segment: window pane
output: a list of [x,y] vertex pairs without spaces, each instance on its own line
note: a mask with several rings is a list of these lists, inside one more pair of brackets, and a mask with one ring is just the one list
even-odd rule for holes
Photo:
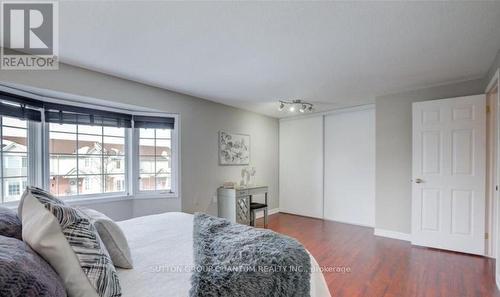
[[2,117],[2,125],[7,126],[22,128],[27,128],[27,123],[26,121],[15,118],[6,117]]
[[80,194],[93,194],[100,193],[103,191],[102,186],[102,175],[92,175],[88,176],[80,176],[81,183],[80,188]]
[[105,178],[105,192],[121,192],[125,191],[125,176],[123,175],[106,175]]
[[27,130],[23,129],[7,127],[2,127],[2,150],[5,152],[27,152]]
[[154,155],[155,153],[155,140],[153,139],[140,139],[139,144],[139,155]]
[[[140,136],[139,145],[140,171],[142,179],[141,179],[139,187],[141,191],[163,190],[167,190],[171,189],[171,157],[172,153],[171,149],[172,145],[171,141],[172,133],[172,129],[139,129]],[[154,179],[154,190],[153,187],[152,176],[146,174],[155,172]],[[155,156],[154,160],[150,157],[154,155]]]
[[[119,128],[85,125],[51,125],[51,128],[72,133],[51,132],[51,136],[59,138],[52,141],[50,164],[50,173],[54,176],[51,182],[51,191],[57,195],[73,195],[96,194],[107,192],[115,192],[120,188],[125,189],[125,128]],[[68,154],[63,156],[60,152]]]
[[115,136],[124,137],[125,135],[125,130],[124,128],[108,127],[104,127],[104,135],[111,136]]
[[15,118],[5,117],[0,117],[0,127],[2,135],[2,139],[0,139],[0,150],[2,151],[0,155],[2,166],[0,169],[0,203],[5,202],[18,201],[27,186],[28,164],[28,126],[26,121]]
[[102,172],[102,157],[100,156],[79,156],[78,159],[78,174],[101,174]]
[[171,145],[171,141],[169,140],[164,140],[158,139],[156,142],[156,155],[159,156],[163,156],[165,157],[170,156],[171,148],[170,150]]
[[50,155],[50,175],[76,175],[77,165],[77,160],[76,156],[60,155]]
[[82,125],[78,125],[78,133],[91,134],[102,135],[102,126],[98,126]]
[[82,135],[78,134],[78,154],[102,154],[102,136]]
[[156,190],[170,190],[171,188],[171,182],[170,175],[161,174],[156,177]]
[[123,157],[117,156],[113,156],[111,157],[106,157],[104,158],[105,166],[105,173],[107,174],[124,173],[124,166],[125,158]]
[[171,172],[170,163],[168,158],[161,157],[157,157],[156,160],[156,173],[158,174],[165,173],[169,173]]
[[27,176],[27,172],[28,162],[27,155],[26,153],[22,154],[10,153],[3,153],[3,177],[16,177]]
[[153,156],[140,156],[140,172],[143,173],[154,173],[155,171],[155,157]]
[[27,179],[28,178],[25,177],[21,178],[7,178],[3,179],[3,202],[17,201],[19,200],[27,185]]
[[156,137],[154,135],[155,129],[150,129],[140,128],[139,130],[140,134],[140,138],[152,138]]
[[107,155],[125,155],[125,151],[124,146],[125,139],[124,138],[112,137],[104,137],[104,154]]
[[50,181],[50,191],[53,195],[60,196],[66,196],[77,195],[78,181],[78,180],[77,176],[51,176]]
[[141,174],[140,176],[139,187],[140,191],[154,191],[155,189],[155,175],[153,174]]
[[156,129],[156,139],[161,138],[166,139],[164,138],[170,139],[171,137],[171,130],[169,129]]
[[55,132],[50,132],[49,149],[50,153],[65,154],[76,154],[76,134],[59,133]]
[[76,133],[76,125],[68,124],[64,124],[50,123],[49,126],[50,131],[65,132]]

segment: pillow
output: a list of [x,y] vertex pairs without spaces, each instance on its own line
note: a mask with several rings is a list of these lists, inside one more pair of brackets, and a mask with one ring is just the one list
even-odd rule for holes
[[37,254],[24,242],[11,237],[0,236],[0,296],[19,297],[67,297],[66,292],[62,280],[55,272],[52,267]]
[[107,251],[89,217],[79,210],[69,206],[46,191],[33,187],[28,187],[21,197],[21,218],[23,226],[23,239],[53,267],[61,277],[69,295],[73,297],[116,297],[121,296],[121,289],[115,268]]
[[107,250],[110,255],[114,265],[121,268],[129,269],[133,268],[133,263],[129,246],[126,238],[123,232],[117,224],[111,219],[105,215],[95,210],[87,208],[78,208],[83,212],[90,217],[98,232]]
[[0,207],[0,235],[8,237],[12,237],[22,241],[22,225],[20,220],[16,213],[12,210],[4,207]]

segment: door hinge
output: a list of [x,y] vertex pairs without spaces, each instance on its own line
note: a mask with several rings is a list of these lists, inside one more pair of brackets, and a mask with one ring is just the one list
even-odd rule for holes
[[495,187],[496,192],[497,191],[499,190],[499,186],[497,184]]
[[490,113],[491,109],[489,105],[486,105],[486,113]]
[[488,240],[489,238],[489,233],[485,233],[485,240]]

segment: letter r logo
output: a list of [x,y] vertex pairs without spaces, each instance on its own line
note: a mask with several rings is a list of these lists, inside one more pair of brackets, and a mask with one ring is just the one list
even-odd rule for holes
[[53,55],[54,31],[54,22],[53,7],[54,3],[25,2],[27,3],[18,2],[16,3],[2,3],[3,13],[2,12],[3,22],[3,48],[8,49],[16,50],[17,54],[38,55]]

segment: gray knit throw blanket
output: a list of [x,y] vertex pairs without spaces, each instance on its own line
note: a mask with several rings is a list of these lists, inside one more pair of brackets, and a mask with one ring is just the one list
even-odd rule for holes
[[303,246],[294,239],[268,230],[254,228],[243,225],[231,223],[227,220],[200,213],[196,213],[194,217],[193,239],[194,243],[194,257],[195,267],[191,280],[192,286],[189,297],[310,297],[310,275],[311,267],[309,255]]

